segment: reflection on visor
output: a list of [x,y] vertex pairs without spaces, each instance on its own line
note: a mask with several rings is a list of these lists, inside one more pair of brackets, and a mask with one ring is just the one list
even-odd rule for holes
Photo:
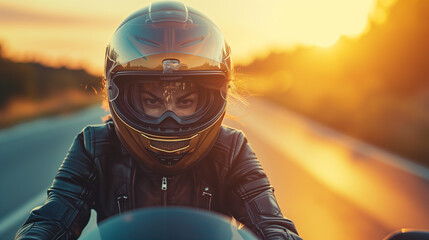
[[191,82],[148,82],[139,84],[134,89],[133,100],[134,98],[135,109],[147,115],[154,117],[161,117],[165,112],[170,111],[174,112],[176,116],[183,117],[190,116],[196,112],[200,103],[198,88],[196,84]]

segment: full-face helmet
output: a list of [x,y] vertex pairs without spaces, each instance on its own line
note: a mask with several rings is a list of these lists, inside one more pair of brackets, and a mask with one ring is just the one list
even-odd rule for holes
[[164,175],[176,174],[187,169],[203,158],[211,148],[216,138],[225,114],[227,92],[231,69],[230,49],[218,27],[203,14],[179,2],[156,2],[137,11],[124,20],[115,32],[106,50],[104,75],[106,83],[110,111],[119,137],[124,146],[137,161],[147,168]]

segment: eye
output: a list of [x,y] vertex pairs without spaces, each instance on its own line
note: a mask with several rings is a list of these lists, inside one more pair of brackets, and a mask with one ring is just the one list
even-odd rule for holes
[[143,98],[143,103],[147,106],[151,107],[152,106],[157,106],[161,104],[161,103],[158,99],[152,98]]
[[194,102],[194,100],[190,99],[184,99],[179,102],[181,105],[192,105]]
[[183,108],[188,108],[193,107],[194,103],[195,105],[195,100],[191,98],[184,98],[186,99],[182,99],[177,102],[178,107]]

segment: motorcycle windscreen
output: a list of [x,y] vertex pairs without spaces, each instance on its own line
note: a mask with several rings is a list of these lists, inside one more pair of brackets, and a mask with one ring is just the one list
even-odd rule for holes
[[109,219],[103,222],[99,227],[99,231],[94,229],[80,239],[85,240],[94,240],[101,239],[105,240],[128,239],[184,239],[191,240],[195,239],[216,240],[256,240],[252,233],[244,228],[238,229],[238,227],[231,224],[231,220],[221,215],[195,209],[171,207],[169,208],[153,208],[124,213],[124,214]]

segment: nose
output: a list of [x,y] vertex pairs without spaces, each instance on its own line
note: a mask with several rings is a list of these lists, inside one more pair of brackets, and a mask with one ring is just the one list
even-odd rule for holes
[[169,110],[174,112],[175,108],[174,104],[171,102],[166,102],[164,103],[166,111],[168,111]]

